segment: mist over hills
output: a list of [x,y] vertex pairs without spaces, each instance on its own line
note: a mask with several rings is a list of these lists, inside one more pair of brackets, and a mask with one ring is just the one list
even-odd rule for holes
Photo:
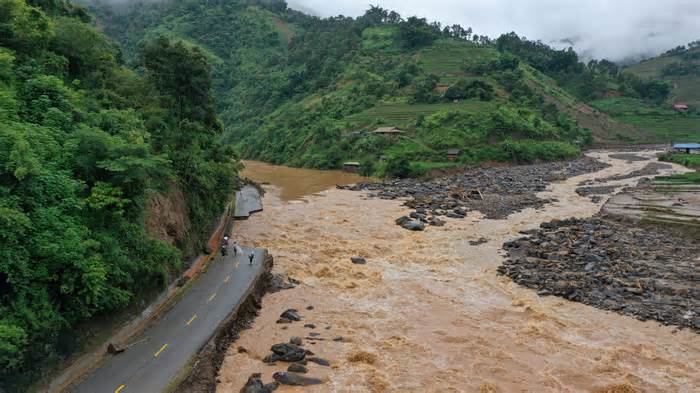
[[[514,31],[529,38],[560,47],[570,43],[584,60],[604,58],[626,63],[658,55],[671,48],[700,38],[697,22],[700,18],[700,2],[684,0],[670,0],[665,2],[629,0],[614,1],[596,0],[583,2],[571,0],[525,0],[516,2],[505,0],[473,0],[469,1],[449,0],[438,0],[427,2],[412,0],[379,0],[371,3],[408,15],[416,15],[447,24],[459,24],[472,27],[476,32],[495,38],[504,33]],[[361,15],[370,4],[361,1],[349,0],[329,1],[313,0],[289,0],[290,7],[324,17],[341,14],[352,16]]]

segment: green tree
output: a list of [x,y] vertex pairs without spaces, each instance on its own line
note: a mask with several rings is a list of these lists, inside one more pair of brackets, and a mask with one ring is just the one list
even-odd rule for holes
[[157,89],[165,107],[173,109],[179,120],[188,119],[204,122],[207,127],[219,127],[214,111],[211,95],[211,69],[203,53],[196,47],[189,48],[180,41],[173,43],[165,37],[161,36],[156,39],[148,42],[142,47],[141,63],[146,70],[149,78]]

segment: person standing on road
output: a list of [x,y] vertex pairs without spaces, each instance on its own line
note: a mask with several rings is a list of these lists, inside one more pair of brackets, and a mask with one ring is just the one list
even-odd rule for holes
[[238,248],[239,248],[237,243],[235,240],[233,243],[233,250],[234,256],[237,256],[238,252]]
[[228,245],[229,243],[229,238],[228,236],[224,236],[223,241],[225,245]]
[[249,263],[251,265],[253,264],[253,260],[255,256],[254,251],[250,251],[252,252],[248,255]]
[[221,250],[222,256],[227,256],[228,252],[227,246],[226,245],[222,245],[222,249]]

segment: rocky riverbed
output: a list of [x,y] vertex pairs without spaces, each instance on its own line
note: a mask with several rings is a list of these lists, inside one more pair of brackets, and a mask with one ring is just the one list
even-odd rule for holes
[[674,325],[700,331],[700,244],[694,233],[657,225],[637,226],[597,218],[557,220],[540,224],[541,229],[533,231],[529,236],[505,243],[508,259],[497,270],[519,284],[537,290],[539,295],[553,295],[631,316],[641,320],[653,319],[667,325]]
[[590,157],[584,157],[573,161],[516,166],[488,168],[473,168],[448,176],[429,180],[411,179],[394,180],[376,183],[362,183],[338,188],[356,191],[371,191],[369,196],[385,199],[409,198],[404,204],[415,211],[410,216],[397,219],[397,224],[412,230],[422,230],[426,225],[443,226],[443,217],[464,218],[469,211],[479,211],[488,219],[502,219],[515,212],[528,208],[541,208],[552,200],[539,197],[535,194],[544,191],[550,183],[586,173],[599,171],[609,165]]
[[[539,230],[540,223],[571,218],[585,219],[598,213],[602,205],[576,193],[580,182],[622,175],[642,169],[648,162],[611,157],[611,152],[589,152],[590,157],[609,166],[600,170],[549,183],[533,196],[550,202],[538,209],[527,207],[502,219],[489,219],[476,210],[468,211],[465,218],[439,217],[446,223],[421,232],[408,231],[395,224],[395,219],[416,212],[399,199],[368,198],[374,191],[354,192],[332,189],[294,201],[286,201],[272,180],[264,199],[265,211],[236,225],[233,237],[240,242],[267,248],[275,257],[274,272],[297,287],[266,295],[259,316],[227,351],[218,379],[217,393],[237,393],[253,375],[249,388],[263,388],[274,381],[296,382],[282,372],[317,379],[323,383],[300,387],[280,384],[277,393],[374,392],[650,392],[694,392],[700,384],[700,344],[697,331],[638,318],[557,296],[545,296],[497,272],[507,258],[501,245],[522,237],[521,231]],[[330,367],[307,362],[308,372],[290,371],[291,362],[264,363],[275,344],[289,343],[294,336],[303,338],[302,347],[329,361]],[[276,323],[289,308],[297,309],[302,321]],[[614,185],[621,188],[637,184],[638,177],[616,181]],[[633,151],[637,155],[652,160],[657,151]],[[661,171],[661,175],[684,170],[677,165]]]
[[[581,186],[612,182],[642,177],[646,177],[658,175],[663,170],[667,170],[673,167],[670,164],[658,162],[650,162],[640,169],[632,171],[628,173],[586,180],[580,183]],[[640,161],[639,159],[634,161]]]
[[603,186],[586,186],[580,187],[575,190],[578,195],[584,196],[588,196],[592,202],[596,203],[602,200],[604,195],[609,195],[614,193],[619,187],[612,185],[605,185]]

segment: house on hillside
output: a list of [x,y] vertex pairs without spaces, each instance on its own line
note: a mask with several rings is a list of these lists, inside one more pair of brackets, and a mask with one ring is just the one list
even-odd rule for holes
[[690,154],[700,154],[700,144],[698,143],[677,143],[679,144],[674,144],[672,147],[672,151],[675,152]]
[[405,131],[403,131],[397,128],[398,127],[382,127],[378,128],[372,132],[372,134],[385,136],[391,139],[395,139],[399,136],[405,133]]
[[447,160],[451,162],[456,161],[459,156],[462,152],[461,150],[456,148],[451,148],[453,149],[448,149],[446,154],[447,158]]
[[673,109],[678,112],[684,112],[688,111],[689,107],[687,104],[681,103],[677,103],[673,105]]
[[360,163],[358,162],[345,162],[343,165],[343,169],[345,172],[356,173],[359,171],[360,167]]

